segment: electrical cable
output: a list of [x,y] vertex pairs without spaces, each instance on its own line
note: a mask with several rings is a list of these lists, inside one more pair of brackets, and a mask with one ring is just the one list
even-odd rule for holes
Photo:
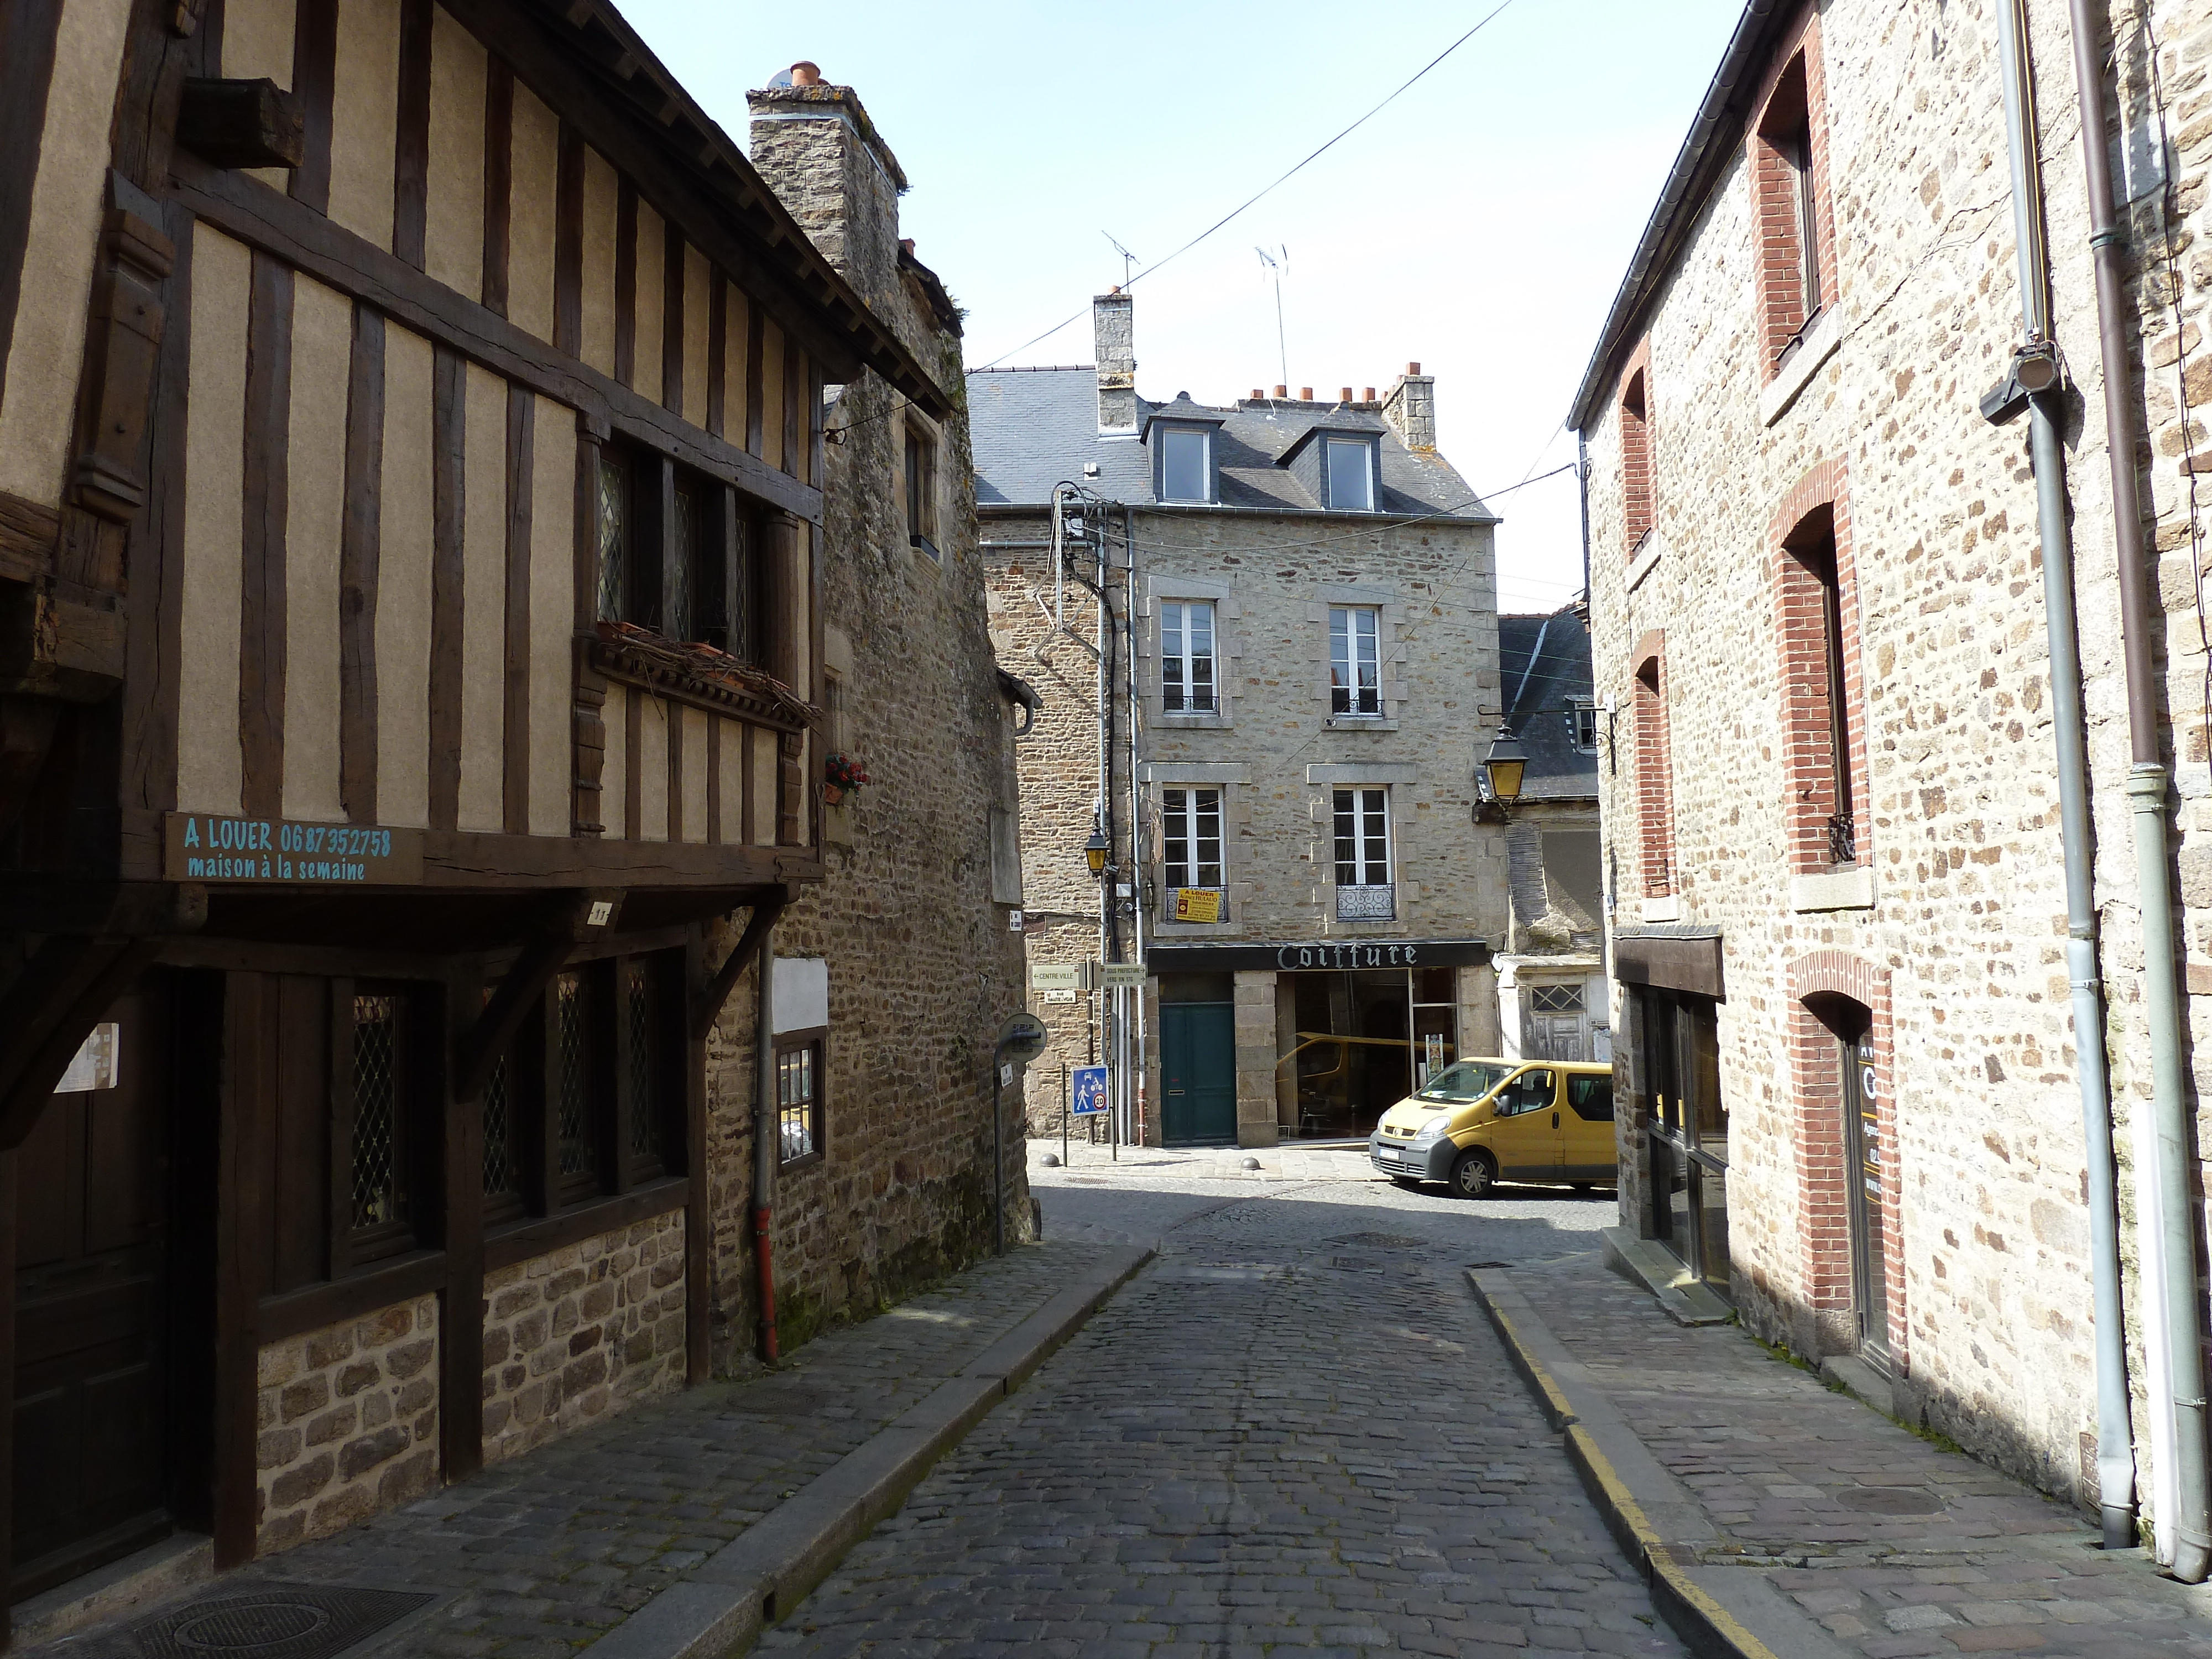
[[[1497,6],[1383,99],[1270,183],[1164,257],[1124,278],[1123,291],[1211,237],[1361,127],[1448,58],[1513,3],[1513,0],[1501,0]],[[1089,311],[1089,307],[979,367],[990,368],[1080,320]]]

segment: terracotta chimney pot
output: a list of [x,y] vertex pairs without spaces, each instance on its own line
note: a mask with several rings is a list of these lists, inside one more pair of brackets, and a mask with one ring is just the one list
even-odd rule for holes
[[1309,402],[1313,401],[1313,388],[1308,386],[1300,387],[1299,393],[1299,400]]
[[1376,389],[1371,386],[1363,388],[1363,402],[1371,403],[1376,401]]
[[1419,362],[1409,362],[1407,366],[1406,374],[1409,376],[1419,376],[1421,371]]
[[1255,401],[1262,400],[1264,396],[1263,389],[1260,387],[1255,387],[1251,390],[1250,397],[1251,400]]
[[811,62],[802,61],[793,64],[791,69],[792,84],[795,87],[811,87],[822,84],[821,75],[817,65]]
[[1273,398],[1277,399],[1284,399],[1287,398],[1287,389],[1285,386],[1279,384],[1273,387]]
[[1340,401],[1346,404],[1352,402],[1352,387],[1346,386],[1340,388]]

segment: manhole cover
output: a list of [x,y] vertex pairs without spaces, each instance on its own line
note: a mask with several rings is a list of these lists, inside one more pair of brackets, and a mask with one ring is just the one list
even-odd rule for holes
[[255,1590],[210,1597],[158,1614],[131,1627],[129,1633],[143,1659],[209,1659],[212,1656],[232,1656],[235,1659],[331,1659],[434,1599],[430,1594],[279,1583]]
[[1906,1487],[1859,1487],[1842,1490],[1838,1495],[1838,1501],[1846,1508],[1867,1513],[1900,1516],[1936,1514],[1944,1510],[1942,1501],[1930,1492]]
[[1427,1242],[1421,1237],[1370,1231],[1363,1231],[1331,1238],[1333,1243],[1380,1249],[1403,1249],[1420,1248]]

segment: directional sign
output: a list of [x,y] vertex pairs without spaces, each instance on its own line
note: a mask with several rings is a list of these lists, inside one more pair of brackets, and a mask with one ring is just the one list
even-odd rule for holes
[[1146,970],[1143,963],[1105,963],[1102,971],[1102,983],[1107,988],[1141,988],[1146,981]]
[[1025,1065],[1037,1057],[1047,1046],[1048,1036],[1047,1028],[1036,1017],[1024,1012],[1012,1017],[1001,1026],[998,1040],[998,1050],[1004,1059],[1018,1065]]
[[1040,991],[1065,990],[1073,991],[1081,988],[1081,963],[1036,963],[1032,966],[1030,975],[1032,988]]
[[1103,1065],[1073,1068],[1072,1115],[1103,1115],[1108,1109],[1108,1068]]

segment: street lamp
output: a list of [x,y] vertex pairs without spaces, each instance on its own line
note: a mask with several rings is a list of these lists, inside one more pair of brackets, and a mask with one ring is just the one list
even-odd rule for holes
[[1521,796],[1528,757],[1527,750],[1509,726],[1502,725],[1481,766],[1488,798],[1501,806],[1511,805]]
[[1110,843],[1102,830],[1095,829],[1085,845],[1085,850],[1089,868],[1094,877],[1103,877],[1110,851]]

